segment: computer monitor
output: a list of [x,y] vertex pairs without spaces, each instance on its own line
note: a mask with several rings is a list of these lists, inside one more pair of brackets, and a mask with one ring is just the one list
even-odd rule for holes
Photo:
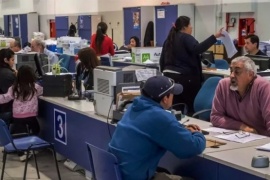
[[245,55],[248,57],[252,59],[257,67],[258,71],[263,71],[269,69],[270,69],[270,57],[266,56],[252,55]]
[[37,54],[35,54],[34,57],[34,59],[36,67],[36,72],[38,73],[38,77],[41,78],[44,74],[44,70],[43,72],[42,67],[39,55]]
[[213,51],[207,51],[203,53],[202,52],[201,59],[202,63],[206,65],[208,67],[209,67],[213,64],[215,64]]

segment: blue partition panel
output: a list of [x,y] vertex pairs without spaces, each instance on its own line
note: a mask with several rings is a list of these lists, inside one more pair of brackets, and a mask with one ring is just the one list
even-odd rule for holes
[[90,163],[87,148],[85,142],[88,142],[107,151],[108,145],[110,138],[108,130],[108,125],[112,134],[114,132],[115,126],[109,125],[103,122],[89,117],[85,115],[79,113],[53,104],[42,100],[39,100],[39,112],[41,132],[41,137],[48,141],[53,143],[55,148],[57,152],[63,155],[69,159],[75,162],[82,167],[90,171]]
[[57,16],[59,17],[55,17],[55,21],[56,33],[56,37],[66,36],[68,33],[69,26],[68,21],[68,16]]
[[135,7],[133,8],[124,8],[124,43],[125,45],[129,44],[129,41],[130,37],[135,36],[139,37],[141,43],[141,18],[144,18],[142,17],[141,16],[141,11],[140,7]]
[[19,28],[20,24],[19,15],[12,15],[12,21],[13,31],[13,35],[11,36],[19,36]]
[[[171,5],[169,6],[159,6],[155,7],[155,17],[156,37],[156,46],[161,47],[163,46],[163,44],[167,37],[169,32],[172,27],[173,22],[174,23],[178,16],[178,9],[177,5]],[[163,15],[160,15],[164,13],[164,17]]]
[[91,38],[91,33],[92,35],[91,28],[91,16],[89,15],[81,15],[83,16],[78,16],[78,35],[83,39],[85,39],[90,40]]
[[28,32],[27,23],[28,25],[27,18],[27,14],[21,14],[20,17],[20,26],[21,42],[22,40],[21,44],[23,47],[24,43],[28,42]]
[[9,27],[10,15],[4,15],[4,35],[6,36],[10,36],[9,31]]

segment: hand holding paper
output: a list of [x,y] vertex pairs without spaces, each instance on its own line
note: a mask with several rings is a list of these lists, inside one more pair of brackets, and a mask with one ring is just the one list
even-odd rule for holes
[[222,30],[221,34],[225,36],[221,36],[220,39],[223,43],[225,47],[227,52],[227,56],[230,58],[237,53],[237,51],[233,43],[233,41],[229,35],[227,31],[223,30]]

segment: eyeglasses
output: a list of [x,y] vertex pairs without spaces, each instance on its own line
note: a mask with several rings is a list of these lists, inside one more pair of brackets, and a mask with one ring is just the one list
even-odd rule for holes
[[243,71],[244,73],[244,69],[242,68],[238,68],[238,67],[234,69],[232,68],[230,68],[230,74],[234,73],[235,76],[240,76],[242,73]]
[[173,79],[169,78],[169,79],[171,83],[171,87],[170,87],[163,92],[158,95],[158,97],[160,97],[168,92],[174,88],[175,83]]
[[238,132],[223,132],[223,134],[228,135],[235,134],[236,137],[240,139],[243,138],[250,136],[250,133],[248,132],[240,131]]
[[250,133],[248,132],[240,131],[236,134],[235,135],[236,137],[240,139],[243,138],[250,136]]

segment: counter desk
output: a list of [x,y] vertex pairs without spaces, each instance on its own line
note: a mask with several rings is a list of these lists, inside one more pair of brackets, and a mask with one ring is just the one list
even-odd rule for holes
[[[92,102],[88,102],[84,100],[76,101],[68,101],[67,98],[62,98],[40,97],[39,108],[39,120],[41,128],[41,136],[46,140],[53,143],[57,152],[76,163],[87,170],[91,172],[89,158],[85,143],[88,142],[106,150],[111,137],[110,136],[114,131],[116,125],[107,124],[107,118],[99,116],[94,113],[94,107]],[[226,144],[218,148],[206,148],[202,154],[196,157],[189,159],[179,159],[169,152],[168,151],[161,160],[159,165],[167,169],[174,174],[189,176],[197,179],[208,180],[227,179],[225,177],[229,177],[230,180],[237,179],[240,177],[251,180],[260,180],[266,178],[265,170],[252,170],[245,168],[249,165],[230,161],[230,157],[236,161],[237,161],[236,156],[233,152],[245,152],[247,149],[262,145],[270,142],[270,138],[254,141],[244,144],[226,141]],[[189,118],[189,123],[197,124],[202,128],[206,128],[210,126],[209,122],[199,120],[189,117],[185,117],[182,122]],[[206,138],[216,139],[215,138],[207,134]],[[249,157],[253,156],[254,152],[250,152]],[[251,159],[247,159],[247,162],[251,161]],[[229,163],[225,163],[226,159]]]

